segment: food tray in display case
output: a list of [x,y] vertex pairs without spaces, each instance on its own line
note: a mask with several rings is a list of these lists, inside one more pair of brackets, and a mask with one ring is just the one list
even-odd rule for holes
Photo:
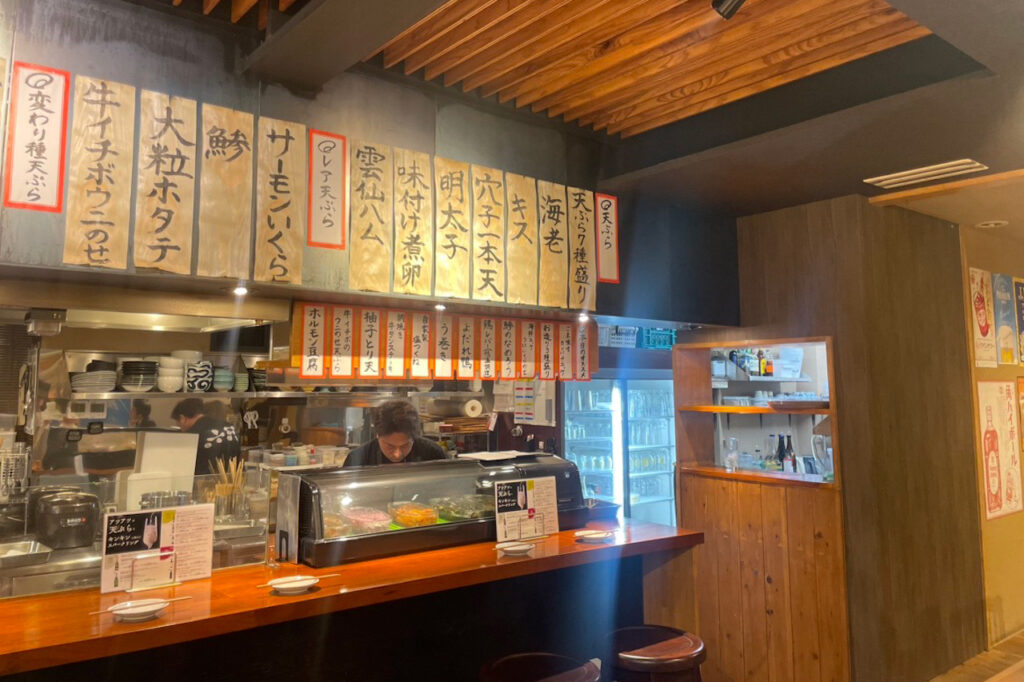
[[556,480],[560,529],[581,528],[589,519],[576,466],[558,457],[539,455],[494,462],[451,460],[367,467],[337,468],[280,475],[278,492],[277,547],[281,559],[319,567],[496,539],[494,513],[494,483],[498,481],[553,476]]

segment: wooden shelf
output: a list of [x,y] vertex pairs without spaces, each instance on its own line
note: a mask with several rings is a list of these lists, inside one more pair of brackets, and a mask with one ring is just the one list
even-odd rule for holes
[[811,486],[819,488],[835,488],[836,484],[831,481],[822,481],[808,480],[803,474],[740,469],[734,472],[726,471],[723,467],[690,465],[679,465],[679,471],[684,475],[692,475],[715,478],[782,485],[792,485]]
[[771,407],[751,406],[707,405],[688,405],[678,408],[682,412],[691,412],[725,414],[763,414],[802,415],[828,415],[832,412],[830,407],[816,408],[804,408],[776,409]]

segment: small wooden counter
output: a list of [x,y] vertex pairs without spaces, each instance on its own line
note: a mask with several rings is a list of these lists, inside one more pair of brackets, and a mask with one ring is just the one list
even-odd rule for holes
[[[645,586],[650,578],[652,605],[671,581],[685,576],[689,564],[671,561],[704,540],[701,532],[628,521],[621,526],[593,522],[589,527],[608,527],[617,531],[611,541],[600,545],[579,543],[571,530],[537,541],[529,557],[501,557],[490,542],[356,563],[320,570],[286,564],[276,570],[263,565],[218,571],[209,579],[143,592],[131,597],[124,593],[102,595],[95,589],[13,599],[0,602],[0,674],[15,673],[184,642],[287,621],[542,572],[644,555]],[[116,623],[111,615],[87,615],[131,598],[175,597],[190,596],[188,600],[171,603],[161,618],[141,624]],[[314,591],[298,596],[277,596],[266,588],[255,588],[271,579],[298,573],[340,574],[323,580]]]

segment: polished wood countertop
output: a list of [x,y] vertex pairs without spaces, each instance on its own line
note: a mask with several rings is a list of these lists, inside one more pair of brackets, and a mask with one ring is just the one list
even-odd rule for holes
[[[263,565],[226,569],[215,572],[211,578],[137,593],[114,593],[103,595],[93,589],[0,600],[0,675],[20,672],[172,644],[292,620],[525,575],[657,552],[688,549],[703,542],[704,533],[626,520],[623,524],[591,523],[587,527],[615,529],[614,538],[602,544],[580,543],[569,530],[539,540],[529,555],[521,557],[499,555],[492,543],[480,543],[318,569],[284,563],[276,569]],[[171,603],[160,618],[140,624],[117,623],[110,614],[88,615],[129,599],[185,597],[191,598]],[[323,579],[314,590],[297,596],[279,596],[267,588],[255,587],[272,579],[297,574],[338,574]]]

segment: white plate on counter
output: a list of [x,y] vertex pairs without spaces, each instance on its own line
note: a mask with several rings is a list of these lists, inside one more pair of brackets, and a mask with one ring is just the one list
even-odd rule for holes
[[532,543],[522,542],[515,541],[517,542],[506,542],[497,544],[495,548],[504,554],[514,556],[522,556],[527,554],[536,546]]
[[611,538],[615,534],[611,531],[593,530],[582,530],[575,533],[575,537],[582,542],[593,543],[602,543]]
[[154,598],[150,599],[132,600],[118,603],[107,609],[108,613],[114,615],[115,619],[121,622],[134,623],[147,621],[157,617],[169,604],[169,600]]
[[284,595],[291,595],[300,594],[307,591],[316,585],[319,581],[319,577],[308,575],[295,575],[272,580],[267,583],[274,591]]

